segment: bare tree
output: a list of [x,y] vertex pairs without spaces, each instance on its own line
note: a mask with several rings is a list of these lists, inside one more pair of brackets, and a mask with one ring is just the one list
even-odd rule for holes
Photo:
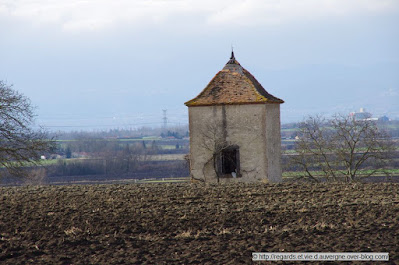
[[299,133],[299,138],[296,143],[295,148],[296,153],[290,156],[291,164],[301,167],[302,173],[302,177],[318,181],[317,175],[321,176],[328,180],[338,181],[343,179],[348,182],[356,180],[361,175],[367,177],[371,176],[378,172],[388,174],[387,165],[393,150],[391,139],[388,134],[378,129],[374,121],[366,120],[356,120],[351,116],[336,115],[332,120],[326,120],[318,116],[309,118],[300,124]]
[[[202,172],[205,179],[206,174],[206,170],[212,169],[216,176],[218,184],[221,178],[227,178],[225,176],[240,177],[245,174],[255,171],[255,168],[248,168],[242,166],[237,158],[237,151],[240,149],[237,143],[229,141],[227,135],[228,127],[222,120],[218,120],[214,118],[210,118],[207,122],[199,131],[201,138],[199,143],[202,148],[207,151],[206,153],[208,156],[203,166]],[[263,136],[260,134],[252,137],[246,135],[247,140],[252,142]],[[244,131],[253,129],[246,126],[245,127],[241,126],[240,130]]]
[[7,169],[8,173],[14,176],[25,176],[24,167],[30,164],[38,164],[42,155],[50,151],[55,145],[54,141],[48,139],[46,132],[42,129],[34,130],[30,127],[34,124],[34,110],[28,98],[13,89],[12,86],[7,85],[2,81],[0,81],[0,165]]
[[205,163],[203,169],[203,174],[205,177],[205,168],[210,164],[215,173],[217,178],[217,182],[219,183],[221,176],[218,164],[218,159],[224,150],[230,147],[230,144],[226,141],[226,137],[223,132],[227,129],[222,124],[218,124],[215,120],[210,120],[207,124],[201,131],[202,140],[201,144],[204,149],[208,150],[211,155],[210,156]]

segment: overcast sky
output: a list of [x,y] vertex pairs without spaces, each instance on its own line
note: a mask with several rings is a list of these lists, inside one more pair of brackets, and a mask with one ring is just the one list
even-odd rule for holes
[[399,119],[399,0],[223,0],[219,1],[167,0],[0,0],[0,78],[30,98],[37,107],[38,122],[53,129],[77,129],[126,128],[144,125],[159,126],[162,121],[162,109],[167,109],[170,125],[187,123],[187,109],[183,103],[196,96],[228,60],[233,46],[238,61],[258,79],[268,92],[285,100],[282,109],[282,122],[299,121],[306,115],[318,113],[328,115],[353,111],[363,106],[377,117],[385,114]]

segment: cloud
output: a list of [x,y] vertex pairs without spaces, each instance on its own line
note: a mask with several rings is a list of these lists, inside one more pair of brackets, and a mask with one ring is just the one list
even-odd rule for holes
[[395,0],[268,0],[201,0],[95,0],[72,0],[68,1],[50,0],[0,0],[0,17],[13,17],[37,24],[55,24],[66,31],[90,31],[123,25],[136,27],[167,26],[179,26],[183,27],[188,25],[200,27],[205,26],[221,27],[232,26],[263,26],[288,23],[293,21],[315,19],[326,17],[335,17],[384,13],[393,11],[397,12],[399,8],[399,1]]
[[261,0],[248,0],[246,1],[237,1],[223,9],[211,14],[208,19],[210,23],[219,24],[252,25],[268,25],[283,24],[289,22],[303,20],[311,20],[328,17],[341,17],[357,15],[377,14],[379,13],[397,11],[399,7],[399,2],[392,0],[384,0],[380,1],[368,0],[303,0],[299,1],[295,0],[284,0],[286,1],[272,0],[267,1]]
[[385,90],[384,90],[381,95],[386,98],[398,97],[399,95],[399,90],[395,88],[389,88]]

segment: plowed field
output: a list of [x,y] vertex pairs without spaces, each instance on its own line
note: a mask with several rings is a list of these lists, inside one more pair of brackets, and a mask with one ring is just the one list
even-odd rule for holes
[[[399,263],[399,184],[295,184],[291,183],[271,185],[262,184],[216,185],[172,184],[37,186],[0,188],[0,264],[190,264],[252,264],[252,252],[389,252],[391,260],[387,264]],[[365,261],[358,264],[371,264]]]

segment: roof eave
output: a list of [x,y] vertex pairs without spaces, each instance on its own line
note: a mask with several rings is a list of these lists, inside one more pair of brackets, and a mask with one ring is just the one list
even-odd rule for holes
[[282,100],[278,100],[280,101],[272,101],[254,102],[239,102],[221,103],[196,103],[188,101],[189,102],[183,103],[188,107],[207,106],[212,106],[231,105],[244,105],[263,104],[282,104],[285,102]]

